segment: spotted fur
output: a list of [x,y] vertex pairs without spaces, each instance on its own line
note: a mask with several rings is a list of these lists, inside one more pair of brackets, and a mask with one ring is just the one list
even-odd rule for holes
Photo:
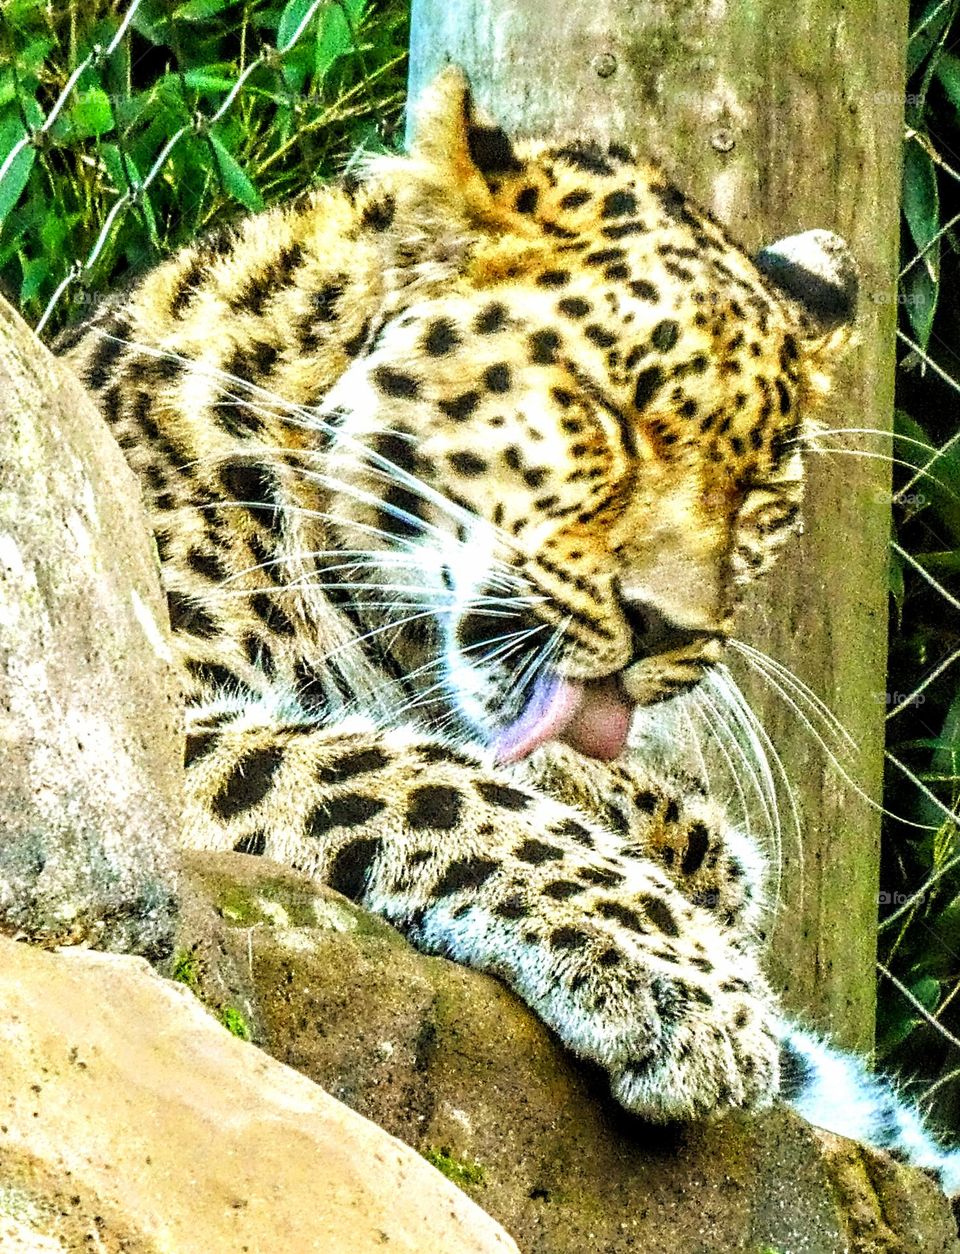
[[162,562],[176,651],[191,710],[185,843],[283,859],[385,916],[423,948],[501,975],[579,1055],[603,1066],[621,1103],[651,1120],[691,1118],[766,1106],[778,1092],[783,1031],[755,947],[763,890],[763,858],[698,783],[629,751],[603,762],[568,744],[545,744],[508,766],[496,736],[542,697],[545,672],[595,694],[595,704],[652,705],[690,689],[721,656],[741,587],[766,567],[799,519],[804,431],[847,336],[857,281],[841,241],[816,232],[748,258],[709,215],[620,146],[517,144],[475,115],[463,78],[451,70],[435,86],[410,157],[373,160],[358,181],[346,180],[214,234],[165,261],[62,343],[141,479]]

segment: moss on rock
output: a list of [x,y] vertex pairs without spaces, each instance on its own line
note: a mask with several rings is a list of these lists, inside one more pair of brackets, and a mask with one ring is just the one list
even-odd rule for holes
[[481,1164],[458,1159],[452,1155],[449,1149],[445,1147],[437,1148],[429,1147],[421,1151],[423,1157],[455,1184],[469,1192],[484,1184],[486,1173]]

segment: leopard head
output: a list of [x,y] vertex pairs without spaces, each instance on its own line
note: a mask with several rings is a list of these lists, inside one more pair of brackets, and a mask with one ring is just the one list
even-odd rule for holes
[[424,607],[408,661],[511,761],[557,736],[594,757],[615,756],[623,747],[633,710],[688,690],[720,659],[742,587],[767,567],[797,522],[803,489],[803,435],[850,333],[857,288],[856,269],[842,240],[824,231],[808,231],[749,256],[655,169],[618,145],[513,143],[502,130],[478,119],[463,75],[447,70],[424,105],[411,156],[374,163],[359,191],[361,212],[371,216],[387,196],[392,206],[387,287],[376,335],[336,390],[343,421],[334,452],[335,474],[352,488],[342,502],[345,535],[386,537],[379,585],[416,589]]

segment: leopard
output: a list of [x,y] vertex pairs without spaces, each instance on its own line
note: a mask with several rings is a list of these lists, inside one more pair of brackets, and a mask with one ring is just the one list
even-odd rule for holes
[[806,451],[854,330],[859,274],[845,241],[825,230],[806,230],[748,255],[720,223],[626,145],[514,138],[479,110],[464,72],[448,66],[422,99],[408,152],[368,157],[344,176],[271,209],[223,225],[137,276],[55,346],[88,388],[138,478],[160,560],[175,661],[187,702],[185,847],[237,852],[284,862],[386,919],[420,949],[498,976],[535,1012],[573,1055],[605,1073],[613,1098],[634,1115],[660,1125],[763,1110],[781,1097],[829,1128],[848,1085],[854,1135],[903,1151],[960,1189],[960,1169],[887,1086],[786,1018],[764,972],[761,939],[769,876],[766,852],[736,824],[698,775],[645,748],[636,723],[677,705],[720,666],[741,598],[799,527]]

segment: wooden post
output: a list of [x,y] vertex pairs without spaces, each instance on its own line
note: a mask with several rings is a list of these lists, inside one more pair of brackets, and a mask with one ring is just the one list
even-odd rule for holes
[[[892,410],[902,96],[907,0],[812,0],[800,6],[771,0],[732,5],[703,0],[676,5],[618,0],[413,0],[411,100],[448,59],[464,66],[480,104],[516,135],[580,135],[629,143],[662,162],[679,186],[715,212],[751,250],[784,235],[815,226],[836,230],[850,242],[863,273],[859,343],[824,419],[832,426],[889,428]],[[847,769],[868,797],[880,797],[885,699],[887,549],[890,510],[889,465],[872,457],[812,457],[805,534],[752,599],[739,635],[789,667],[825,701],[861,748]],[[776,747],[795,792],[803,843],[802,861],[784,797],[785,863],[779,913],[773,928],[769,967],[790,1008],[830,1031],[838,1043],[869,1049],[873,1037],[879,814],[842,781],[792,710],[740,667],[737,675]],[[848,446],[889,452],[883,440],[843,438]]]

